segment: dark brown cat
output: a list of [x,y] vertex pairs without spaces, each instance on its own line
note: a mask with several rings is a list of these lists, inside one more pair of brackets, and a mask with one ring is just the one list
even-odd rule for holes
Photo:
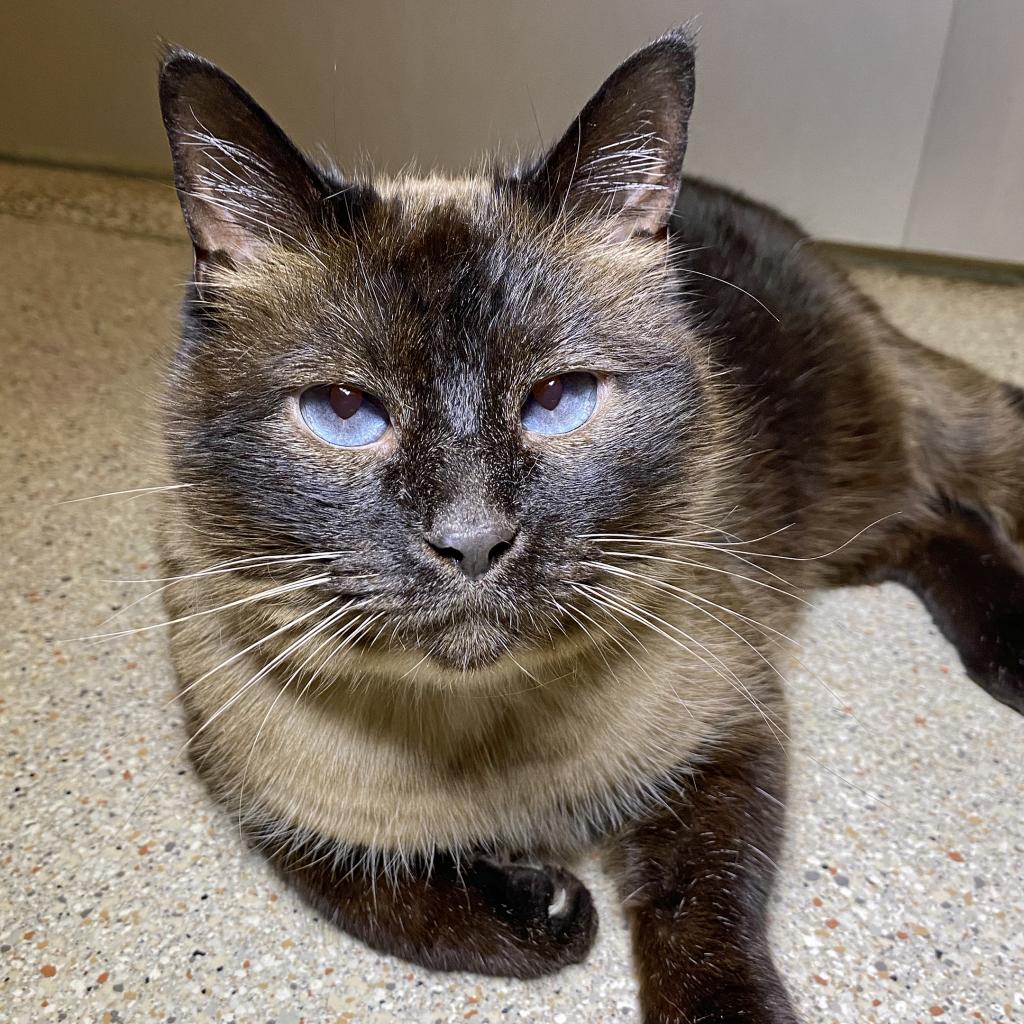
[[796,1019],[767,949],[765,908],[783,835],[785,702],[774,662],[810,588],[899,579],[921,595],[977,682],[998,699],[1024,712],[1024,419],[1021,393],[903,338],[790,221],[733,193],[680,175],[693,90],[693,43],[677,31],[636,53],[613,74],[550,153],[534,165],[489,177],[359,182],[310,164],[237,83],[195,55],[172,49],[162,63],[161,100],[196,266],[166,400],[167,446],[176,481],[163,529],[175,656],[199,769],[277,866],[328,918],[375,947],[435,968],[535,977],[585,957],[598,923],[588,892],[564,866],[584,848],[601,846],[631,922],[645,1022],[790,1022]]

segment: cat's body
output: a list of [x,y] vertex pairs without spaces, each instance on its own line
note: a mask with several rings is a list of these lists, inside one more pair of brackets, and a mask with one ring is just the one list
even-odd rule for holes
[[[886,564],[893,554],[891,539],[949,512],[949,502],[990,517],[1011,536],[1019,536],[1024,518],[1020,456],[1022,439],[1019,389],[993,382],[978,371],[910,340],[894,328],[796,225],[769,209],[709,183],[685,179],[675,214],[677,244],[688,251],[679,260],[685,294],[691,294],[696,321],[712,340],[712,358],[722,366],[746,411],[741,435],[750,458],[730,479],[739,505],[757,509],[757,530],[807,530],[821,539],[784,537],[759,548],[781,554],[824,552],[845,546],[798,578],[803,586],[844,585]],[[852,540],[867,524],[896,513],[901,520]],[[686,277],[687,268],[702,276]]]
[[[531,976],[583,957],[597,925],[587,893],[563,868],[516,861],[560,862],[601,843],[632,917],[645,1020],[792,1021],[765,944],[764,904],[781,838],[786,717],[777,663],[812,588],[897,578],[919,590],[981,686],[1022,711],[1024,563],[1013,544],[1024,528],[1024,420],[1015,391],[902,338],[790,222],[727,191],[687,178],[676,200],[692,74],[689,40],[673,34],[624,64],[544,163],[505,177],[353,186],[310,169],[238,87],[192,55],[173,53],[165,65],[162,97],[198,267],[168,404],[170,456],[182,489],[171,493],[163,538],[169,575],[190,577],[167,591],[178,667],[198,767],[287,877],[339,924],[372,944],[430,965]],[[304,435],[292,392],[355,378],[391,415],[372,445],[330,448]],[[580,389],[592,412],[569,430],[537,434],[520,426],[560,407],[530,407],[531,381]],[[470,532],[485,523],[483,569],[470,576]]]

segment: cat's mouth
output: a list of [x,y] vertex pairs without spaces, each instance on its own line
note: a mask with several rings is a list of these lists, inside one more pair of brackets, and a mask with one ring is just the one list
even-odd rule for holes
[[478,673],[497,668],[504,670],[515,669],[516,662],[534,662],[543,654],[548,657],[552,654],[552,631],[536,616],[526,616],[489,610],[461,608],[458,612],[439,615],[435,609],[430,613],[401,613],[392,619],[387,634],[393,641],[393,650],[400,647],[426,668],[432,666],[445,672]]
[[395,634],[403,646],[426,666],[432,666],[447,677],[452,673],[531,677],[531,672],[560,661],[580,649],[580,638],[570,624],[559,621],[552,615],[538,615],[535,610],[530,616],[504,615],[500,618],[473,614],[409,623],[407,628],[398,628]]
[[421,676],[432,667],[448,679],[454,674],[510,675],[562,659],[583,646],[578,621],[565,610],[570,599],[556,583],[539,585],[529,597],[503,589],[465,588],[455,594],[391,591],[385,586],[370,586],[356,597],[348,588],[353,578],[346,573],[346,598],[357,606],[359,615],[367,620],[368,630],[359,633],[350,646],[352,653],[372,661],[376,670],[405,677]]

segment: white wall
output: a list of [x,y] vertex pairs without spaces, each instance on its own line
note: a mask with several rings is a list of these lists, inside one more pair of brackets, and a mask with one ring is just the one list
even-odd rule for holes
[[[774,203],[826,238],[883,246],[908,246],[1023,260],[1024,177],[1024,89],[1024,0],[512,0],[133,0],[6,0],[0,13],[0,153],[165,175],[168,168],[155,94],[156,38],[161,35],[202,51],[234,73],[308,150],[322,145],[348,167],[367,160],[392,171],[416,157],[421,167],[459,168],[495,146],[510,154],[553,140],[619,59],[667,27],[696,16],[701,27],[697,97],[688,167]],[[1007,112],[992,125],[984,119],[995,89]],[[984,195],[956,195],[966,175]],[[957,216],[936,216],[953,202]],[[970,121],[967,146],[959,131]]]
[[1024,262],[1024,0],[957,0],[914,196],[903,241],[911,249],[949,251],[985,258]]
[[457,166],[473,159],[483,144],[512,143],[528,149],[538,145],[538,129],[547,142],[557,137],[603,78],[628,52],[675,23],[695,18],[700,26],[697,95],[688,162],[689,170],[722,180],[783,208],[820,234],[855,242],[897,246],[901,243],[954,0],[704,0],[662,0],[635,4],[614,0],[518,0],[507,4],[440,5],[458,15],[438,17],[438,4],[384,5],[383,14],[371,10],[359,30],[387,27],[375,47],[359,46],[359,34],[338,43],[337,52],[353,54],[339,102],[357,106],[342,119],[353,135],[339,140],[342,149],[358,140],[391,167],[419,153],[424,162]]
[[952,0],[775,0],[765,3],[726,0],[704,5],[699,94],[694,123],[691,169],[734,185],[780,207],[820,235],[849,242],[885,246],[900,246],[911,200],[952,9]]

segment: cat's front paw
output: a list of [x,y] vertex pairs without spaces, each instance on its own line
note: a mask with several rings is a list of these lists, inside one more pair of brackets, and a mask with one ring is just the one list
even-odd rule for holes
[[550,865],[502,864],[481,861],[477,866],[477,883],[497,914],[525,941],[537,958],[537,973],[545,973],[584,959],[596,936],[598,917],[589,891],[573,874],[559,867]]
[[710,987],[703,995],[690,993],[672,993],[676,998],[667,998],[667,993],[660,993],[662,999],[648,1001],[643,1017],[644,1024],[688,1024],[693,1021],[702,1024],[801,1024],[779,980],[775,976],[761,982],[747,983],[740,980]]

